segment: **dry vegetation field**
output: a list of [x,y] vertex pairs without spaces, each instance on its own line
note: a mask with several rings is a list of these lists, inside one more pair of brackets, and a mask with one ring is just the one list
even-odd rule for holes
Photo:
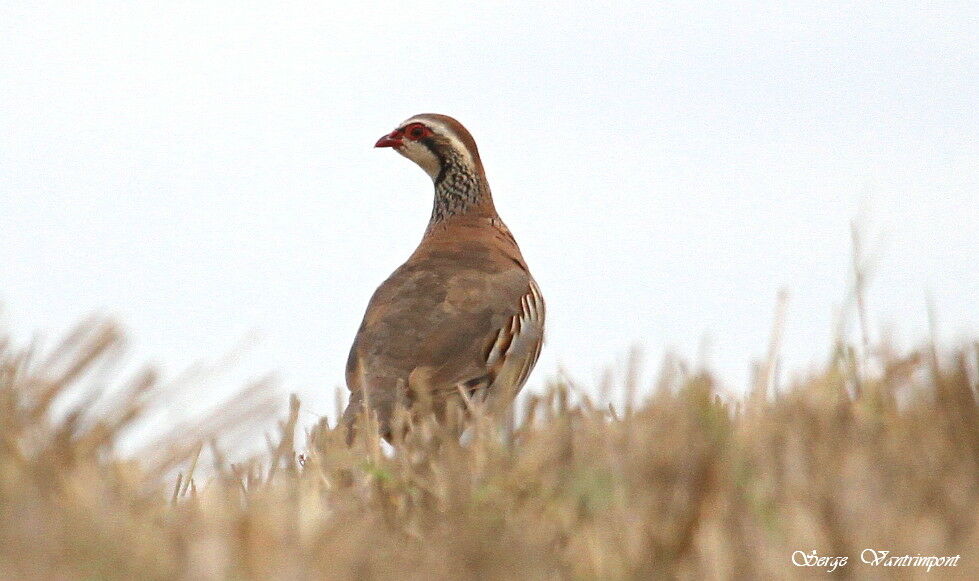
[[[761,389],[739,401],[718,397],[711,375],[668,363],[655,389],[618,409],[590,399],[574,385],[555,383],[541,396],[525,394],[513,431],[503,431],[484,418],[474,423],[462,444],[428,423],[417,426],[393,454],[368,437],[347,448],[342,433],[324,421],[304,435],[296,428],[299,402],[294,400],[265,452],[248,461],[230,463],[221,447],[234,432],[261,441],[261,431],[248,432],[270,394],[257,385],[198,425],[174,426],[164,438],[132,454],[122,454],[118,442],[155,407],[166,405],[168,385],[147,371],[116,392],[100,393],[106,367],[118,358],[119,334],[111,324],[92,321],[46,353],[0,340],[0,579],[577,579],[870,577],[979,578],[979,421],[976,344],[940,354],[929,348],[897,354],[880,345],[861,357],[843,344],[821,371],[770,394]],[[904,555],[962,556],[955,567],[874,567],[859,560],[866,548]],[[794,551],[849,557],[844,567],[795,567]]]

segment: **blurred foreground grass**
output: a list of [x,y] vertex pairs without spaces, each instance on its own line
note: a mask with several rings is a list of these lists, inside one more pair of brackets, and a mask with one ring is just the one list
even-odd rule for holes
[[[873,365],[858,365],[852,350],[843,346],[821,372],[771,395],[763,386],[738,402],[719,399],[710,376],[669,366],[650,397],[618,411],[593,401],[569,385],[552,384],[543,396],[526,395],[513,433],[504,438],[489,422],[477,422],[462,445],[430,424],[419,425],[394,454],[384,452],[374,438],[346,447],[343,434],[323,421],[303,437],[295,438],[299,402],[294,400],[266,454],[231,465],[213,441],[247,425],[267,404],[268,392],[256,385],[197,426],[175,426],[155,444],[123,457],[117,443],[155,406],[166,405],[167,389],[151,371],[141,374],[116,393],[99,393],[99,369],[116,357],[120,337],[111,325],[96,322],[79,329],[48,354],[0,340],[0,579],[426,579],[449,578],[508,579],[785,578],[828,575],[825,568],[793,567],[793,551],[849,558],[834,574],[859,578],[889,576],[979,577],[979,412],[976,401],[977,346],[939,354],[928,348],[900,355],[881,347],[872,352]],[[882,569],[859,563],[866,547],[913,555],[962,555],[955,569]],[[51,413],[58,402],[80,392],[65,412]]]

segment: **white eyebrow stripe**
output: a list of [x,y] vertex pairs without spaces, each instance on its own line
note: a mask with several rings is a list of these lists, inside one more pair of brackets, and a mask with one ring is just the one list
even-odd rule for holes
[[470,166],[474,164],[472,153],[461,141],[453,130],[441,122],[427,117],[413,117],[403,122],[400,126],[402,128],[412,123],[422,123],[437,133],[449,139],[452,144],[453,149],[459,152],[463,155]]
[[412,123],[420,123],[434,129],[438,129],[439,134],[455,137],[454,132],[441,122],[437,120],[421,116],[419,117],[413,117],[403,122],[400,127],[404,127]]

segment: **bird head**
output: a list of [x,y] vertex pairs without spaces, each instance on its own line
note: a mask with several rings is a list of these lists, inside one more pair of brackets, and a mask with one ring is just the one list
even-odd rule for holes
[[464,170],[481,172],[482,168],[475,142],[469,132],[457,121],[449,116],[434,114],[420,114],[412,117],[401,124],[394,130],[377,141],[374,147],[390,147],[417,164],[436,181],[446,167],[452,165]]

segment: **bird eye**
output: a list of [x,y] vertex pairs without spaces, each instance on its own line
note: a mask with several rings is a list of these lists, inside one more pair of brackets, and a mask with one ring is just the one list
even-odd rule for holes
[[405,128],[405,135],[410,139],[414,140],[418,140],[426,136],[428,132],[426,127],[420,123],[414,123]]

